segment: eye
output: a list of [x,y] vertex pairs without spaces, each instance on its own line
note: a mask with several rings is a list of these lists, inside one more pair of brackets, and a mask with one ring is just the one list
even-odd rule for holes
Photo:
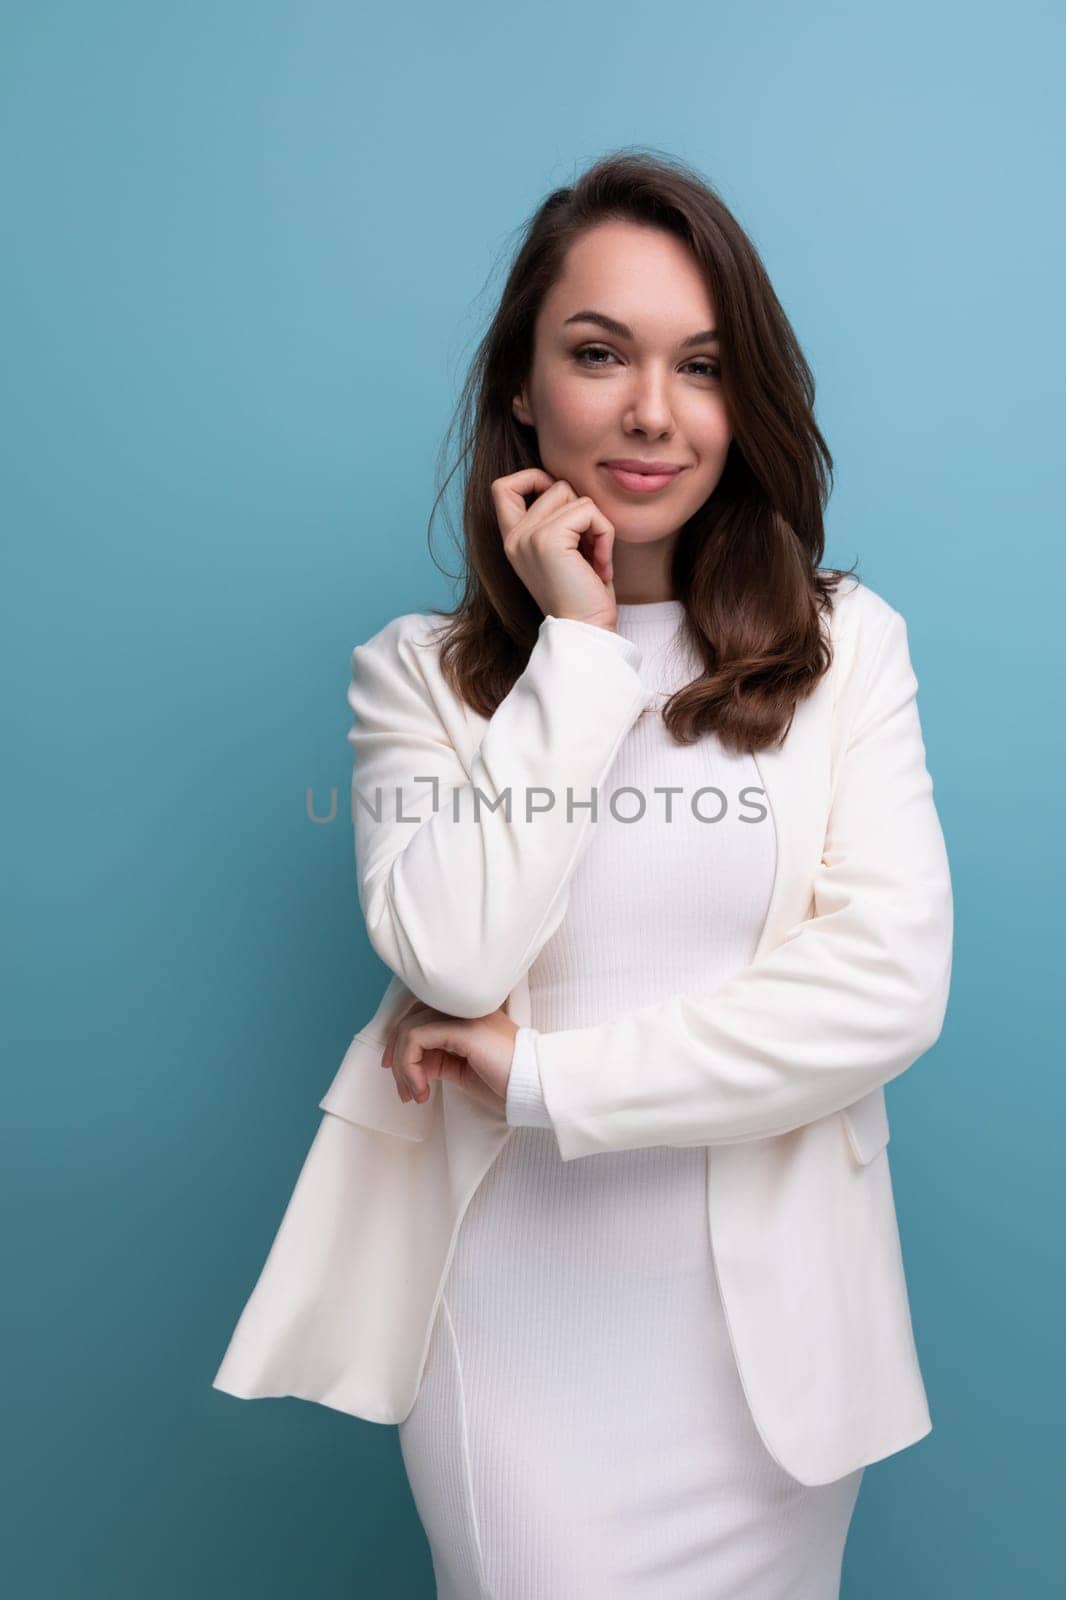
[[592,355],[611,356],[611,352],[602,347],[594,346],[586,346],[575,352],[575,359],[579,364],[595,366],[606,364],[600,361],[586,362],[582,358]]
[[[574,359],[579,364],[590,368],[606,366],[606,361],[586,358],[595,357],[604,357],[613,358],[613,353],[604,347],[591,345],[580,348],[574,354]],[[719,378],[721,373],[720,364],[709,360],[699,359],[685,363],[686,367],[694,367],[703,369],[698,375],[710,378]]]
[[700,367],[704,369],[703,375],[710,377],[720,377],[721,373],[720,363],[700,359],[686,364],[686,365]]

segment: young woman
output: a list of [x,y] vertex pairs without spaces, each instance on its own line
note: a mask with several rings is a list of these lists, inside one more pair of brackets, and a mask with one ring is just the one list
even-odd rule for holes
[[320,1135],[215,1386],[240,1394],[294,1393],[399,1426],[401,1451],[443,1599],[831,1600],[864,1466],[921,1438],[931,1427],[911,1332],[888,1167],[883,1087],[936,1041],[948,1001],[952,936],[951,880],[925,760],[903,618],[851,574],[820,567],[829,452],[814,421],[811,374],[751,242],[711,188],[679,163],[630,152],[606,158],[542,205],[530,224],[467,387],[466,590],[454,612],[398,617],[353,653],[354,818],[360,902],[373,946],[396,976],[324,1100]]

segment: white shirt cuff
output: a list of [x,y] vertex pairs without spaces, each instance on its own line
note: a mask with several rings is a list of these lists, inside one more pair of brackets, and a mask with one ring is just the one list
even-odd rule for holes
[[534,1046],[537,1030],[529,1027],[519,1027],[514,1040],[514,1048],[506,1096],[506,1122],[512,1126],[528,1126],[551,1127],[552,1123],[542,1095],[540,1077]]

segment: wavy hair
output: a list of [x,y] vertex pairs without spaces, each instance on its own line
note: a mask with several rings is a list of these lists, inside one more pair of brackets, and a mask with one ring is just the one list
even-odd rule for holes
[[732,437],[719,483],[679,532],[672,554],[671,581],[702,663],[702,674],[672,694],[661,713],[675,741],[688,744],[711,730],[734,753],[752,752],[784,740],[797,703],[810,693],[831,662],[831,645],[823,623],[838,584],[855,570],[819,567],[824,547],[823,512],[832,481],[832,457],[814,418],[814,378],[754,245],[714,189],[695,171],[675,158],[621,150],[597,161],[571,185],[551,191],[526,224],[495,313],[477,347],[445,442],[461,429],[461,454],[436,495],[434,511],[456,469],[467,462],[463,504],[464,592],[436,635],[442,672],[454,693],[479,714],[489,718],[527,664],[544,615],[506,557],[491,491],[495,479],[541,463],[534,429],[515,419],[511,403],[533,366],[535,324],[542,301],[563,271],[568,249],[585,230],[606,220],[628,220],[666,230],[687,244],[717,307],[722,386]]

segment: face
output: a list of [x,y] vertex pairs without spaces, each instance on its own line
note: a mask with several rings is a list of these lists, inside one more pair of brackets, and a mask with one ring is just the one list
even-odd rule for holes
[[[624,221],[610,221],[586,231],[569,250],[564,274],[542,303],[535,330],[534,360],[530,379],[514,402],[514,416],[535,428],[542,464],[553,477],[565,479],[578,495],[589,495],[614,524],[617,544],[668,544],[714,489],[722,473],[731,437],[719,376],[719,342],[712,336],[717,314],[700,271],[681,241],[662,231]],[[644,489],[607,469],[606,463],[626,458],[681,467],[680,473]]]

